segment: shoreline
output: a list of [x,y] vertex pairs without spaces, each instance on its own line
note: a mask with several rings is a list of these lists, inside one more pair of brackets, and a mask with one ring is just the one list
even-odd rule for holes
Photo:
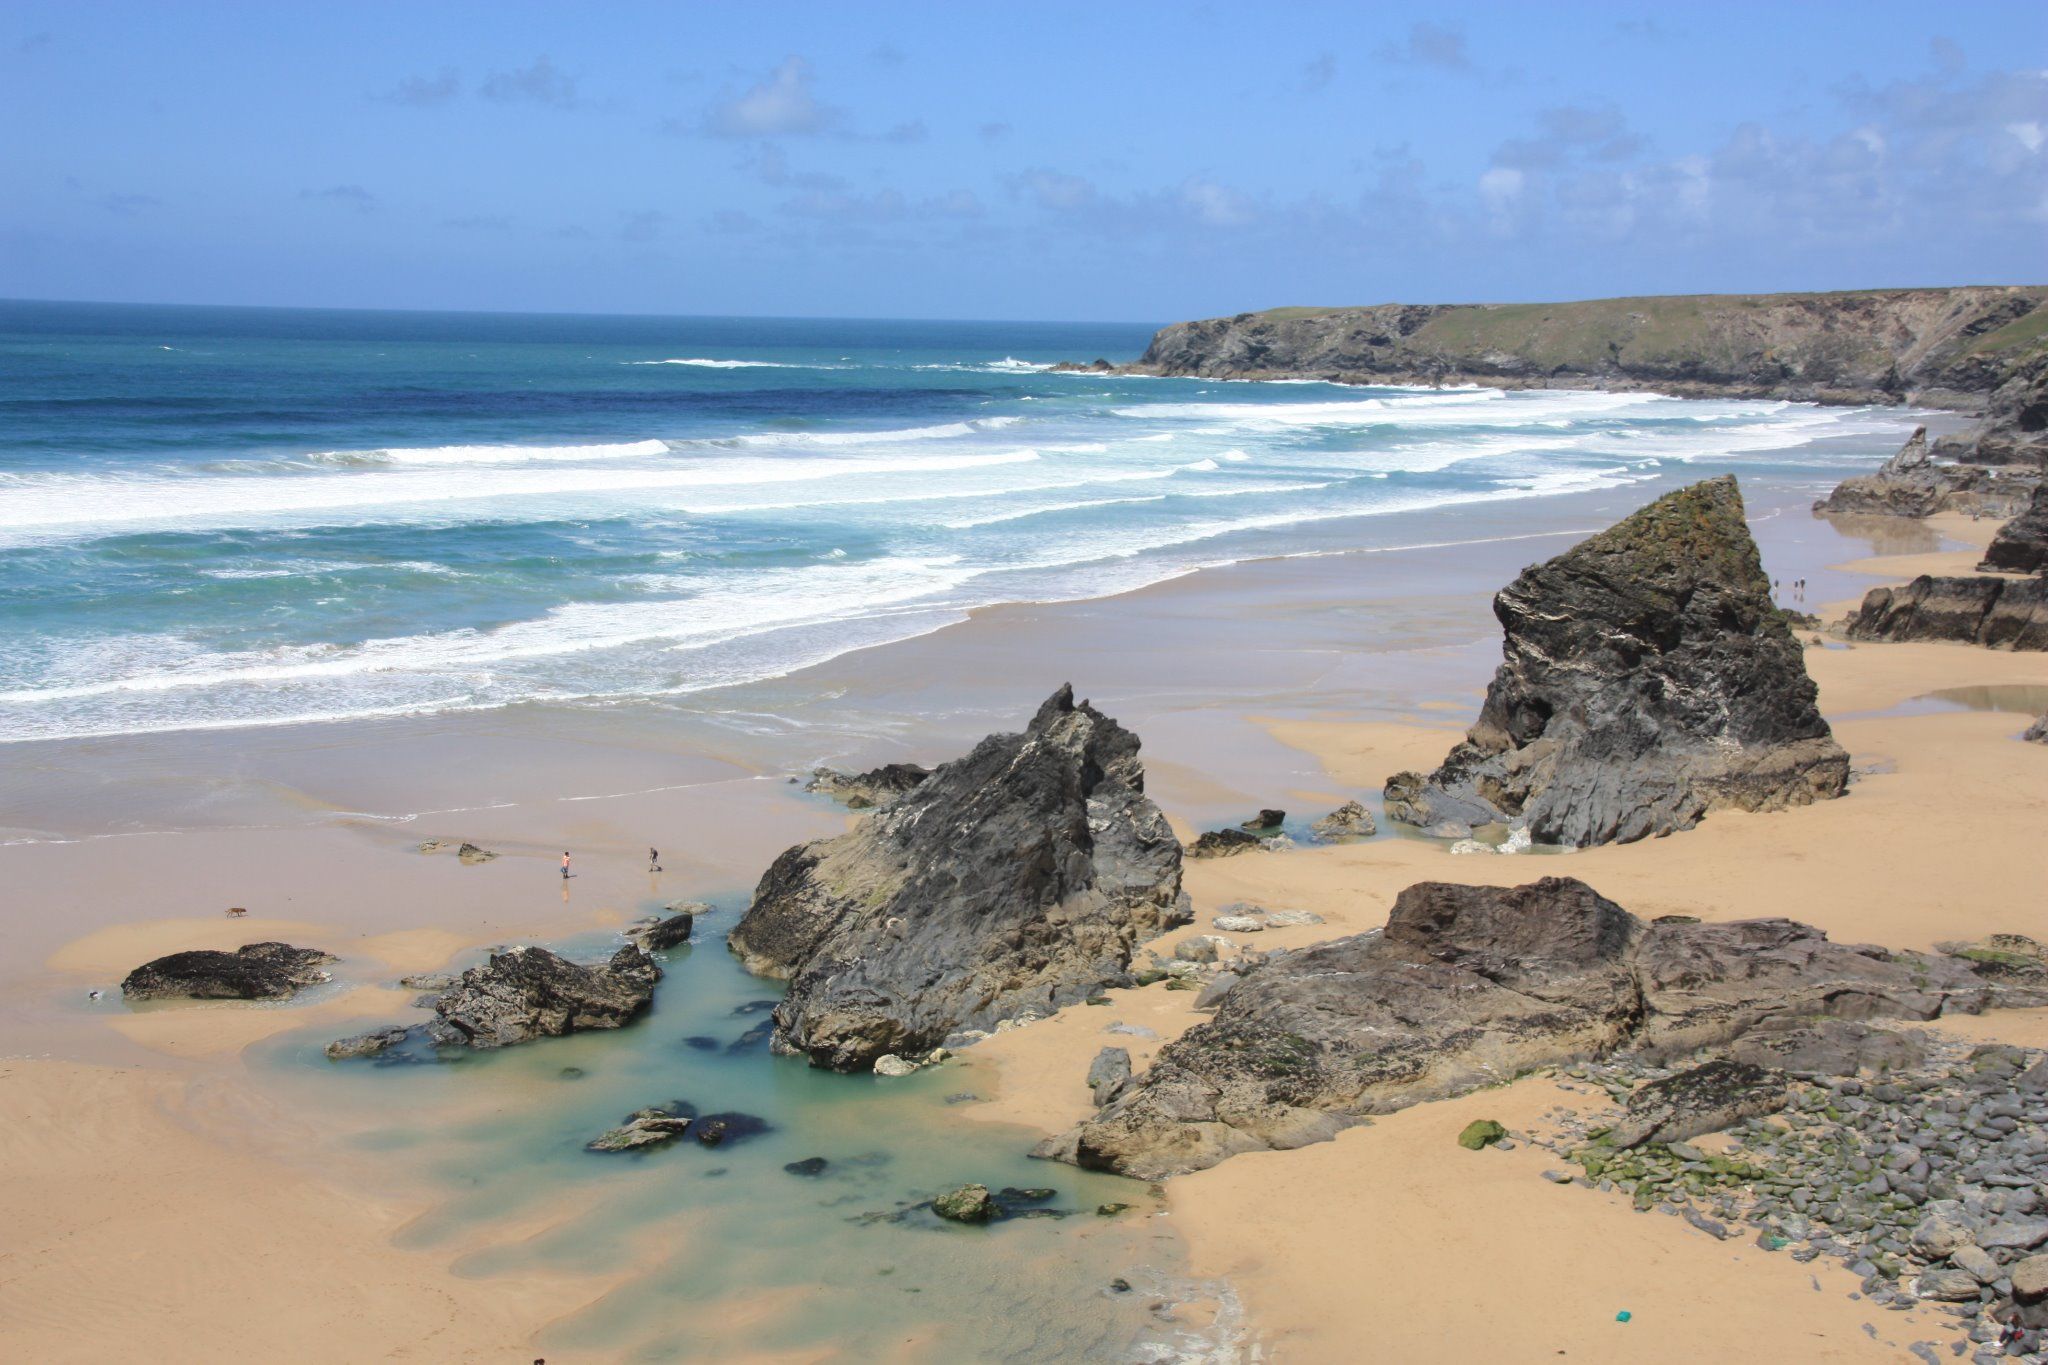
[[[392,1240],[421,1210],[393,1189],[374,1197],[264,1152],[237,1152],[179,1122],[180,1100],[258,1093],[243,1053],[275,1034],[404,1008],[385,980],[515,936],[556,942],[580,930],[611,930],[664,898],[731,897],[787,843],[844,828],[848,814],[821,800],[792,801],[753,735],[708,756],[700,734],[644,752],[650,717],[569,716],[506,770],[450,773],[450,784],[638,781],[672,764],[698,781],[619,791],[480,803],[441,824],[336,817],[298,827],[192,829],[0,848],[34,899],[65,904],[64,918],[11,927],[17,950],[5,1016],[26,1047],[73,1054],[0,1061],[7,1112],[57,1116],[17,1128],[13,1165],[46,1177],[8,1221],[35,1230],[41,1277],[142,1275],[131,1248],[67,1244],[61,1232],[91,1182],[124,1199],[154,1178],[166,1213],[246,1187],[250,1223],[212,1229],[194,1261],[254,1252],[275,1210],[342,1200],[324,1239],[365,1302],[401,1289],[448,1316],[430,1326],[408,1300],[379,1323],[361,1313],[334,1327],[335,1358],[407,1357],[406,1331],[481,1342],[474,1358],[496,1358],[613,1287],[604,1277],[461,1275],[452,1268],[475,1250],[409,1250]],[[1187,831],[1276,795],[1299,807],[1375,790],[1388,772],[1439,756],[1470,720],[1499,642],[1476,606],[1558,530],[1503,541],[1246,560],[1098,600],[991,607],[928,635],[849,653],[780,681],[786,691],[858,698],[859,717],[823,737],[839,757],[958,752],[1007,703],[1020,654],[1059,667],[1083,658],[1108,678],[1101,702],[1144,735],[1156,793]],[[1442,1233],[1478,1215],[1433,1215],[1417,1190],[1464,1181],[1467,1154],[1433,1136],[1454,1107],[1538,1104],[1515,1090],[1420,1107],[1310,1150],[1245,1158],[1169,1183],[1165,1230],[1186,1239],[1194,1273],[1228,1278],[1267,1343],[1290,1359],[1318,1359],[1364,1330],[1372,1305],[1330,1294],[1355,1274],[1356,1228],[1393,1221],[1408,1231],[1372,1267],[1395,1303],[1404,1275],[1467,1280],[1484,1247]],[[1958,646],[1883,645],[1808,652],[1829,714],[1858,763],[1889,758],[1844,801],[1772,816],[1717,816],[1672,840],[1576,854],[1569,868],[1641,915],[1701,904],[1671,882],[1724,889],[1723,865],[1742,866],[1745,887],[1778,878],[1811,847],[1870,839],[1870,820],[1911,821],[1934,789],[1960,820],[1973,785],[2023,780],[1996,762],[2004,718],[1989,713],[1868,716],[1941,686],[2038,681],[2039,661]],[[1395,890],[1424,877],[1511,882],[1556,869],[1385,836],[1353,847],[1258,854],[1189,866],[1199,921],[1236,898],[1317,909],[1326,923],[1267,932],[1258,947],[1290,947],[1372,926]],[[963,1056],[963,1073],[991,1078],[996,1094],[964,1116],[1043,1129],[1087,1111],[1081,1077],[1107,1023],[1136,1023],[1159,1036],[1126,1041],[1138,1065],[1192,1021],[1192,995],[1150,987],[989,1039]],[[343,979],[302,1005],[164,1010],[93,1014],[69,994],[161,952],[296,935],[345,951]],[[1689,1250],[1650,1255],[1687,1231],[1619,1219],[1580,1191],[1559,1224],[1528,1154],[1476,1188],[1555,1235],[1610,1237],[1614,1267],[1723,1274],[1731,1292],[1752,1293],[1762,1269],[1709,1267]],[[1893,573],[1875,557],[1840,559],[1841,529],[1792,518],[1788,493],[1759,529],[1784,564],[1811,564],[1821,585]],[[1641,1329],[1621,1343],[1559,1326],[1575,1357],[1626,1344],[1634,1360],[1717,1327],[1697,1315],[1655,1319],[1656,1284],[1632,1292]],[[1873,1358],[1867,1337],[1836,1343],[1839,1298],[1801,1284],[1769,1297],[1825,1323],[1828,1360]],[[505,744],[507,726],[441,727],[411,771]],[[285,777],[331,767],[338,740],[324,726],[268,748]],[[689,828],[691,846],[658,883],[639,871],[640,830]],[[110,1117],[70,1163],[57,1124],[78,1121],[59,1101],[75,1083]],[[420,839],[473,833],[506,856],[477,868],[406,850]],[[284,1308],[307,1293],[239,1263],[220,1291]],[[1946,880],[1929,865],[1901,882],[1896,867],[1870,869],[1849,895],[1907,897]],[[1444,1318],[1407,1306],[1371,1340],[1440,1342]],[[1385,1141],[1407,1179],[1352,1187],[1354,1154]],[[564,836],[593,851],[572,888],[534,872]],[[1993,928],[2023,928],[1995,907],[2026,878],[1946,910]],[[2037,829],[2048,798],[2030,786],[1994,818]],[[1250,663],[1214,647],[1222,627],[1260,635]],[[113,1183],[130,1144],[173,1154]],[[1879,910],[1865,936],[1899,947],[1900,910]],[[1816,868],[1781,896],[1808,899],[1842,882]],[[1992,531],[1962,518],[1918,530],[1951,541]],[[252,885],[270,890],[245,921],[219,915]],[[1405,630],[1388,648],[1356,639],[1365,620]],[[490,1231],[496,1246],[537,1236],[544,1218]],[[583,744],[594,735],[622,756],[592,772]],[[405,780],[358,756],[364,790]],[[1286,1257],[1246,1261],[1247,1241],[1301,1247]],[[175,1294],[212,1307],[216,1289],[177,1282]],[[33,1336],[43,1358],[66,1359],[63,1337]],[[1526,1335],[1467,1342],[1497,1353],[1526,1345]],[[1513,1330],[1520,1298],[1501,1299],[1493,1322]],[[403,726],[386,731],[380,754],[410,746]],[[1458,1316],[1464,1298],[1417,1299]],[[1794,916],[1839,928],[1812,903]],[[1812,818],[1837,806],[1844,818],[1816,831]],[[1400,562],[1384,581],[1356,566]],[[296,789],[264,773],[264,793]]]

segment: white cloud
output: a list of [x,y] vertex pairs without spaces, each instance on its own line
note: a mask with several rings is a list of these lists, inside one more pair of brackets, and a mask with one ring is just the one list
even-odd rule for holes
[[803,57],[792,55],[757,83],[743,91],[714,103],[706,112],[704,130],[719,136],[751,138],[817,134],[832,129],[839,121],[838,111],[818,101],[812,91],[812,67]]

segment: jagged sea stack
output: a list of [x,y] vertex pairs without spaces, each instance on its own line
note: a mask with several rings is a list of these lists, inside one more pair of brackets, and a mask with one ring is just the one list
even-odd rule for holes
[[964,758],[946,764],[845,835],[790,848],[769,868],[728,944],[752,971],[791,978],[788,996],[775,1012],[774,1047],[834,1070],[864,1070],[883,1054],[915,1054],[938,1045],[951,1035],[1077,1001],[1126,972],[1134,946],[1180,921],[1181,849],[1160,810],[1144,795],[1138,738],[1063,687],[1042,705],[1024,733],[990,735]]
[[1628,841],[1688,828],[1712,809],[1774,810],[1842,794],[1849,762],[1819,711],[1800,647],[1775,608],[1734,477],[1723,476],[1670,493],[1556,558],[1526,570],[1494,599],[1494,610],[1505,631],[1504,655],[1476,724],[1433,774],[1399,773],[1388,780],[1385,799],[1390,817],[1448,837],[1488,824],[1523,825],[1538,842],[1575,846]]

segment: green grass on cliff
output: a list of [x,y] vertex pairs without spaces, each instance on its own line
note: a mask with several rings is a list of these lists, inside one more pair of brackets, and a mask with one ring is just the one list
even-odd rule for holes
[[2032,312],[2003,327],[1985,333],[1973,339],[1965,349],[1971,353],[2007,352],[2024,348],[2036,348],[2048,346],[2048,307],[2037,307]]

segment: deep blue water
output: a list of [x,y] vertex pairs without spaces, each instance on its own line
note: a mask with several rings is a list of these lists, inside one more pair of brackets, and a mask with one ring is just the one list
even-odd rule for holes
[[16,740],[679,693],[777,675],[847,650],[934,629],[983,604],[1096,596],[1253,555],[1284,553],[1388,511],[1438,516],[1448,537],[1474,508],[1736,468],[1832,475],[1895,444],[1898,414],[1774,403],[1688,402],[1637,394],[1371,389],[1053,374],[1052,361],[1137,356],[1151,326],[338,312],[0,302],[0,738]]

